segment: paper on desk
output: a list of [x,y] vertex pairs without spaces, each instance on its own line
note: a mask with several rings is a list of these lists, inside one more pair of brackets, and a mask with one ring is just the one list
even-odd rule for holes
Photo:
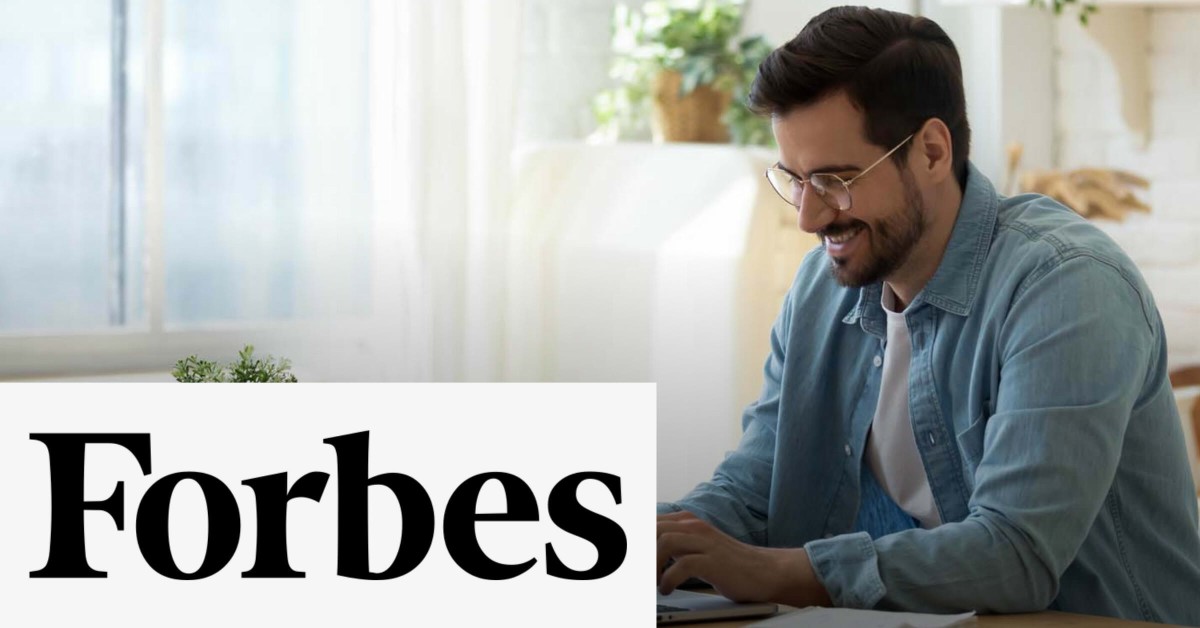
[[832,628],[946,628],[973,621],[975,613],[971,612],[953,615],[947,615],[891,612],[838,608],[809,607],[753,624],[748,628],[802,628],[809,627]]

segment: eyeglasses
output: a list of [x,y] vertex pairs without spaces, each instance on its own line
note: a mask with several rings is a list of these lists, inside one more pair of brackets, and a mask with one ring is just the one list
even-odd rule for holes
[[811,183],[814,190],[826,205],[835,210],[844,211],[850,209],[852,205],[850,186],[863,177],[911,139],[914,135],[909,135],[882,157],[850,180],[846,181],[834,174],[814,173],[806,180],[798,177],[777,165],[767,169],[765,175],[778,195],[791,205],[799,208],[805,185]]

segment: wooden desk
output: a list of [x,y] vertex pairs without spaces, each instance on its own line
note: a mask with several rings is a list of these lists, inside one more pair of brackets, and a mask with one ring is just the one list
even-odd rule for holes
[[[967,627],[994,628],[1132,628],[1138,627],[1149,628],[1162,628],[1167,625],[1163,624],[1117,619],[1096,616],[1048,611],[1030,614],[1002,615],[989,615],[977,616],[974,623],[962,624]],[[739,628],[750,625],[762,619],[757,619],[722,622],[701,622],[690,624],[677,624],[681,626],[693,626],[707,628]]]
[[1071,628],[1098,627],[1102,628],[1137,627],[1155,627],[1162,628],[1165,624],[1126,620],[1095,616],[1047,611],[1047,612],[1019,615],[999,615],[981,616],[977,618],[977,625],[998,628],[1021,628],[1064,627]]
[[[1097,616],[1051,611],[1036,613],[1004,615],[981,615],[976,617],[974,623],[964,623],[965,627],[1004,628],[1162,628],[1170,625]],[[693,626],[707,628],[740,628],[761,621],[766,618],[749,619],[718,622],[696,622],[688,624],[674,624],[680,626]],[[712,588],[698,588],[697,592],[708,593],[716,593]],[[780,605],[780,613],[797,609],[789,606]]]

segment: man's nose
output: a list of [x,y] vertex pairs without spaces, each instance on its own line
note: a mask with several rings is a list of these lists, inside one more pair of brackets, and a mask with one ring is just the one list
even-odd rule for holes
[[836,219],[836,210],[828,206],[815,190],[811,184],[803,186],[796,203],[797,211],[797,223],[799,228],[808,233],[815,233],[826,227]]

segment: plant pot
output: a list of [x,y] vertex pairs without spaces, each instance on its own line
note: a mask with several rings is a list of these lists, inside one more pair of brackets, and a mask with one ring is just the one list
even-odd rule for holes
[[708,85],[701,85],[685,96],[680,97],[679,92],[683,77],[679,72],[663,70],[656,75],[653,88],[653,110],[651,124],[653,138],[656,143],[669,142],[696,142],[725,143],[729,141],[729,131],[721,119],[730,104],[732,95],[727,91],[719,91]]

